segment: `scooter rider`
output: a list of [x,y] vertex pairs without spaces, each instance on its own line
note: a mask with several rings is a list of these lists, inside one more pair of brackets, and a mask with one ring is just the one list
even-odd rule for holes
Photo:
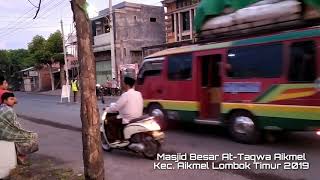
[[134,79],[130,77],[125,77],[124,79],[124,83],[123,90],[125,91],[120,97],[116,103],[111,103],[109,107],[106,108],[106,109],[108,113],[113,112],[119,112],[119,116],[114,116],[108,117],[108,124],[112,126],[111,127],[112,131],[111,134],[114,138],[113,140],[123,139],[122,138],[124,124],[126,124],[130,123],[130,120],[141,117],[143,114],[143,99],[141,93],[137,91],[134,89],[135,79]]

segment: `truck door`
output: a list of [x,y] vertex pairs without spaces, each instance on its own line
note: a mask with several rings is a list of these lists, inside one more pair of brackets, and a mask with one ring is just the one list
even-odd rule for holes
[[220,72],[221,68],[220,63],[221,65],[222,55],[218,54],[202,56],[200,56],[200,65],[201,69],[200,74],[200,87],[201,85],[200,92],[200,118],[203,119],[209,120],[213,120],[213,121],[218,119],[220,114],[221,94],[221,74]]

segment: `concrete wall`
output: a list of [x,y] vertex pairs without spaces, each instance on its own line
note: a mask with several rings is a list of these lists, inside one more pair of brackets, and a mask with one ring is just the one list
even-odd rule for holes
[[51,81],[50,74],[48,69],[43,69],[39,71],[40,76],[40,80],[38,81],[41,81],[39,85],[39,90],[42,91],[46,91],[51,90]]
[[110,45],[111,41],[111,38],[110,33],[105,33],[100,35],[94,36],[94,47],[97,46]]
[[[133,63],[139,59],[141,64],[142,58],[142,47],[156,45],[165,43],[164,11],[163,7],[152,6],[142,5],[136,5],[136,7],[132,7],[128,6],[124,8],[115,10],[115,28],[116,40],[116,59],[118,65],[123,64],[129,64]],[[141,57],[137,59],[137,53],[138,55],[141,51]],[[151,18],[155,18],[156,22],[151,22]],[[131,54],[135,54],[134,58]]]

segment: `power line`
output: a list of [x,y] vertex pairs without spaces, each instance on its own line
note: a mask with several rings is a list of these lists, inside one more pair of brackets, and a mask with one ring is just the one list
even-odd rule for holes
[[[27,14],[28,14],[35,8],[32,8],[30,9],[24,13],[24,14],[17,18],[16,23],[23,17]],[[10,23],[6,26],[9,27],[10,27]],[[1,31],[0,34],[2,33]],[[12,27],[12,24],[11,25]]]
[[30,0],[27,1],[36,8],[39,8],[37,6],[33,4]]
[[66,2],[68,1],[63,0],[59,2],[52,7],[52,9],[48,11],[43,14],[42,13],[43,18],[46,18],[50,15],[52,15],[48,12],[50,12],[54,9],[62,5]]
[[[62,0],[55,4],[51,4],[55,1],[50,1],[50,2],[46,4],[42,10],[49,10],[46,12],[41,14],[40,12],[39,18],[40,17],[41,17],[47,14],[53,10],[64,2],[68,2],[64,0]],[[29,24],[32,23],[36,22],[34,21],[30,21],[32,22],[29,21],[31,20],[25,22],[21,24],[20,23],[20,27],[15,26],[15,29],[12,31],[6,33],[2,33],[1,38],[3,38],[19,31],[21,31],[22,28],[20,28]],[[37,23],[33,25],[39,24]],[[48,17],[47,15],[46,17]]]
[[[6,16],[0,15],[0,18],[6,18],[6,19],[10,18],[14,18],[16,21],[16,18],[20,18],[17,16],[16,17],[10,16]],[[19,19],[32,19],[31,15],[30,17],[22,17]],[[38,21],[40,19],[47,19],[42,17],[37,17]],[[8,22],[14,22],[12,20],[8,20]],[[65,18],[70,18],[70,19],[73,17],[62,17]]]
[[35,19],[37,16],[40,10],[41,6],[41,1],[43,0],[39,0],[39,4],[37,8],[38,8],[35,15],[33,19]]
[[[49,22],[53,20],[59,20],[62,18],[49,18],[51,19],[47,18],[44,18],[36,20],[39,22]],[[65,17],[61,17],[65,20],[63,21],[69,21],[73,22],[73,19],[69,18],[71,19],[69,19]],[[13,22],[9,20],[6,20],[0,19],[0,22]],[[0,25],[0,30],[1,28],[4,29],[7,27],[1,27]],[[11,28],[6,28],[9,29],[13,29]]]
[[[36,27],[32,26],[34,27],[30,27],[18,28],[15,29],[34,29],[41,28],[54,27],[58,27],[56,26],[38,26]],[[69,25],[65,25],[66,27]],[[0,27],[0,29],[1,29],[1,28]]]
[[[35,8],[31,8],[31,9],[22,15],[12,24],[10,25],[9,23],[6,27],[10,28],[8,27],[12,28],[10,27],[16,27],[20,24],[21,25],[20,23],[24,23],[21,21],[25,21],[22,19],[25,15],[31,14],[30,15],[32,14],[30,12]],[[48,6],[50,4],[54,2],[54,0],[51,1],[44,5],[44,6]],[[1,34],[6,34],[6,33],[5,31],[1,31],[0,34],[1,37]],[[24,22],[28,22],[28,19],[27,21]],[[29,20],[30,21],[30,18]]]

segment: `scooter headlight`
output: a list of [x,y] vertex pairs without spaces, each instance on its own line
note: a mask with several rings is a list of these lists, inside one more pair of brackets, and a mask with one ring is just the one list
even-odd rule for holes
[[154,116],[157,121],[162,121],[164,119],[164,115],[162,111],[158,109],[154,109],[151,114],[153,116]]

